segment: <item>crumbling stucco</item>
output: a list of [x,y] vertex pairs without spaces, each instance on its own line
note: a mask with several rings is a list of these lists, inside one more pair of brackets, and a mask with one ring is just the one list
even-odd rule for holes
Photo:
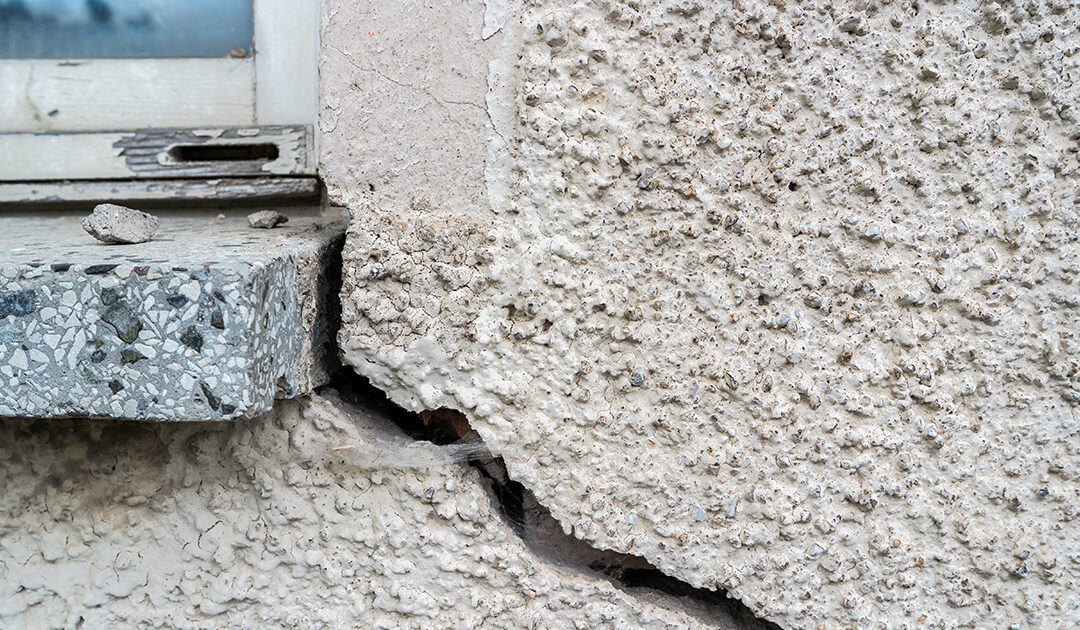
[[[509,469],[576,536],[609,549],[632,550],[688,583],[727,588],[759,613],[788,627],[963,626],[1069,627],[1080,624],[1077,429],[1080,388],[1076,119],[1080,9],[1068,2],[742,2],[527,1],[485,42],[481,6],[456,11],[444,4],[330,2],[324,27],[323,167],[331,197],[355,212],[345,251],[343,357],[404,406],[461,409]],[[416,32],[378,12],[411,16],[427,27]],[[393,131],[373,116],[395,110]],[[457,58],[434,54],[444,44]]]
[[9,420],[0,425],[0,484],[5,490],[0,516],[0,628],[102,628],[156,627],[185,628],[734,628],[729,618],[691,616],[675,597],[638,589],[632,593],[580,568],[554,566],[533,554],[500,516],[475,469],[449,459],[437,446],[411,442],[386,420],[326,398],[284,402],[268,416],[233,423],[167,424]]

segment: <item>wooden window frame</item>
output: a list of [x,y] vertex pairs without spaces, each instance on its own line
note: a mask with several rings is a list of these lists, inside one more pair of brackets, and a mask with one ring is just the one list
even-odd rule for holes
[[[312,176],[316,173],[314,126],[317,110],[318,0],[254,0],[254,54],[245,58],[24,59],[0,60],[0,145],[0,203],[23,199],[27,183],[35,183],[36,196],[48,195],[42,183],[102,180],[176,180],[221,177],[249,177],[267,180],[283,177]],[[177,152],[167,139],[186,144],[274,144],[277,148],[273,160],[183,164],[169,158]],[[148,148],[131,142],[139,136],[159,151],[151,155]]]

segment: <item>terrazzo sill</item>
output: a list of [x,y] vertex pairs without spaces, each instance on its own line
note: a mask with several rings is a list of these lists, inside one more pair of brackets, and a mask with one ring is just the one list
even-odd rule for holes
[[306,217],[269,231],[249,228],[242,214],[225,218],[174,216],[160,214],[161,228],[152,242],[136,245],[103,245],[87,237],[76,217],[0,217],[0,415],[46,418],[87,417],[152,420],[229,420],[269,412],[275,399],[299,396],[326,382],[332,364],[336,290],[345,225]]

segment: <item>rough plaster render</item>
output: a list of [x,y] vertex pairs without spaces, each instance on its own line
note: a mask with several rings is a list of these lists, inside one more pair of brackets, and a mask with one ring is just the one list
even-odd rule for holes
[[764,617],[788,627],[1072,627],[1080,623],[1078,406],[1080,402],[1080,276],[1076,114],[1080,8],[1069,2],[710,2],[532,1],[519,6],[331,1],[323,8],[322,163],[331,199],[353,211],[345,254],[341,350],[346,360],[404,407],[458,409],[569,533],[599,547],[641,554],[667,573],[695,585],[727,589]]
[[596,574],[553,565],[530,551],[500,515],[475,468],[453,461],[439,446],[411,441],[385,419],[322,396],[282,402],[269,416],[226,423],[135,423],[11,420],[0,426],[0,483],[6,490],[0,509],[0,626],[7,628],[83,627],[250,628],[736,628],[730,618],[694,614],[675,597],[643,589],[622,589]]

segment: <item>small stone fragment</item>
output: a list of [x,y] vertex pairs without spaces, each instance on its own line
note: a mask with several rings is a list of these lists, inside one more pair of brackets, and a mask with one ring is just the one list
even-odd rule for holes
[[152,239],[159,226],[158,219],[152,215],[126,207],[113,204],[98,204],[90,215],[84,218],[82,222],[83,228],[96,239],[105,243],[114,244],[129,244],[146,242]]
[[15,368],[23,370],[29,369],[29,365],[26,352],[19,348],[17,348],[8,361],[8,364]]
[[220,399],[217,398],[208,384],[204,381],[199,381],[200,387],[206,399],[207,403],[212,409],[217,410],[220,405]]
[[101,295],[101,299],[102,303],[108,306],[114,304],[120,297],[120,292],[114,288],[107,288],[102,290]]
[[7,325],[0,326],[0,342],[15,343],[20,343],[24,340],[23,331],[10,324]]
[[181,308],[189,302],[188,298],[182,295],[178,294],[173,294],[166,298],[166,302],[175,308]]
[[281,224],[288,222],[288,217],[276,211],[268,210],[253,212],[247,216],[250,227],[257,228],[269,229]]
[[118,337],[127,343],[133,343],[137,338],[142,326],[131,307],[125,301],[117,301],[102,314],[101,319],[113,326]]
[[19,317],[27,315],[31,313],[35,310],[35,299],[33,291],[16,291],[0,293],[0,317],[5,317],[12,315]]
[[146,358],[141,352],[130,348],[121,349],[121,364],[128,364],[133,363]]
[[85,273],[88,275],[102,275],[107,273],[119,266],[116,264],[96,264],[85,267]]
[[200,352],[203,344],[203,338],[194,325],[192,325],[185,329],[180,338],[181,343],[198,352]]
[[183,285],[178,289],[178,293],[182,296],[193,302],[197,301],[201,293],[199,282],[193,281]]
[[654,175],[656,170],[648,167],[639,178],[637,184],[640,189],[648,189],[655,181]]

